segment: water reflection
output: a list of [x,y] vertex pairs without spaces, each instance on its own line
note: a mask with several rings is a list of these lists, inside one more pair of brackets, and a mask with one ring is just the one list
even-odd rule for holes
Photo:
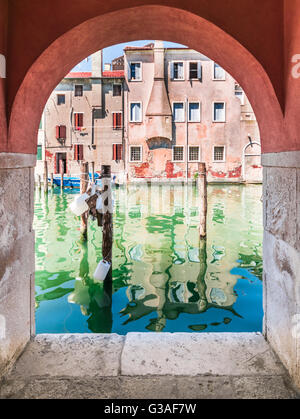
[[209,186],[208,227],[208,241],[199,241],[198,225],[199,207],[197,188],[178,185],[147,185],[143,184],[124,187],[114,191],[115,196],[113,266],[113,280],[101,284],[94,281],[92,275],[101,256],[101,231],[94,222],[89,223],[89,245],[79,242],[79,220],[72,216],[67,208],[72,199],[72,195],[54,190],[47,198],[41,194],[36,194],[35,215],[37,270],[36,274],[37,332],[59,333],[63,332],[126,333],[130,331],[180,332],[223,331],[261,331],[262,313],[262,288],[261,284],[262,266],[261,245],[262,241],[261,186]]

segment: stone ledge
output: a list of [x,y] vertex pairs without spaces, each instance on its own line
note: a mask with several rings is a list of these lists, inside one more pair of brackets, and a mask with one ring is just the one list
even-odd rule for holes
[[256,375],[260,376],[269,375],[281,375],[285,373],[283,368],[261,334],[244,333],[220,334],[215,333],[205,334],[190,334],[180,333],[172,334],[166,333],[162,334],[146,333],[129,333],[126,338],[121,360],[121,374],[127,376],[161,375],[190,376],[204,375],[231,376]]
[[72,334],[52,335],[48,334],[46,335],[39,335],[32,340],[27,346],[24,352],[17,362],[10,375],[13,380],[19,377],[26,377],[26,378],[47,376],[52,377],[92,377],[117,376],[120,371],[120,357],[125,337],[113,334],[93,335],[95,334]]
[[36,155],[31,154],[13,153],[0,153],[0,170],[3,169],[13,169],[26,168],[35,167],[36,163],[37,160]]
[[292,151],[290,152],[270,153],[262,154],[262,166],[265,167],[270,167],[293,168],[300,168],[300,151]]

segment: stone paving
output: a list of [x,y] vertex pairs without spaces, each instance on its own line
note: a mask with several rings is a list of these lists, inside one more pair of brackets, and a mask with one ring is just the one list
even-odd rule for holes
[[8,375],[2,379],[0,387],[0,398],[61,398],[164,399],[202,399],[225,398],[299,398],[292,385],[287,373],[261,334],[244,333],[238,334],[183,334],[130,333],[126,336],[85,334],[65,335],[39,335],[28,344],[24,352]]

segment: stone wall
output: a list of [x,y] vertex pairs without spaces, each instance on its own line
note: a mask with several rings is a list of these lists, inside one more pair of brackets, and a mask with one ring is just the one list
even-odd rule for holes
[[289,152],[285,153],[269,154],[263,155],[264,175],[264,292],[265,315],[264,326],[265,335],[289,371],[296,384],[300,387],[300,152]]
[[34,330],[34,233],[32,229],[33,213],[33,193],[35,156],[9,153],[1,153],[0,158],[0,239],[1,244],[0,251],[0,376],[8,364],[15,359],[25,346]]

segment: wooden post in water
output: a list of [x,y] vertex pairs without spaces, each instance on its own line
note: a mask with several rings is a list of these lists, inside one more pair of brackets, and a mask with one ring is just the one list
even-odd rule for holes
[[45,193],[48,193],[48,167],[47,160],[44,160],[44,175],[43,184]]
[[207,183],[206,164],[204,163],[199,163],[199,168],[198,187],[199,191],[200,209],[200,238],[202,239],[206,238],[207,232]]
[[53,173],[51,173],[50,178],[50,185],[52,189],[54,186]]
[[[102,165],[101,168],[101,175],[103,186],[102,196],[103,214],[103,226],[102,233],[103,231],[102,246],[102,258],[108,262],[112,264],[112,256],[113,234],[113,214],[112,201],[111,178],[111,166]],[[105,280],[106,281],[112,280],[112,266]]]
[[63,162],[61,159],[59,162],[59,170],[61,177],[61,189],[65,188],[64,187],[64,169]]
[[42,176],[38,175],[38,189],[41,190],[41,177]]
[[[80,168],[81,172],[80,177],[80,193],[83,194],[87,191],[88,187],[89,180],[88,163],[86,162],[82,162]],[[81,236],[82,240],[86,241],[87,239],[88,219],[88,211],[81,215]]]
[[91,162],[91,173],[92,179],[91,177],[93,184],[95,181],[95,172],[94,167],[95,169],[95,163],[93,162]]

